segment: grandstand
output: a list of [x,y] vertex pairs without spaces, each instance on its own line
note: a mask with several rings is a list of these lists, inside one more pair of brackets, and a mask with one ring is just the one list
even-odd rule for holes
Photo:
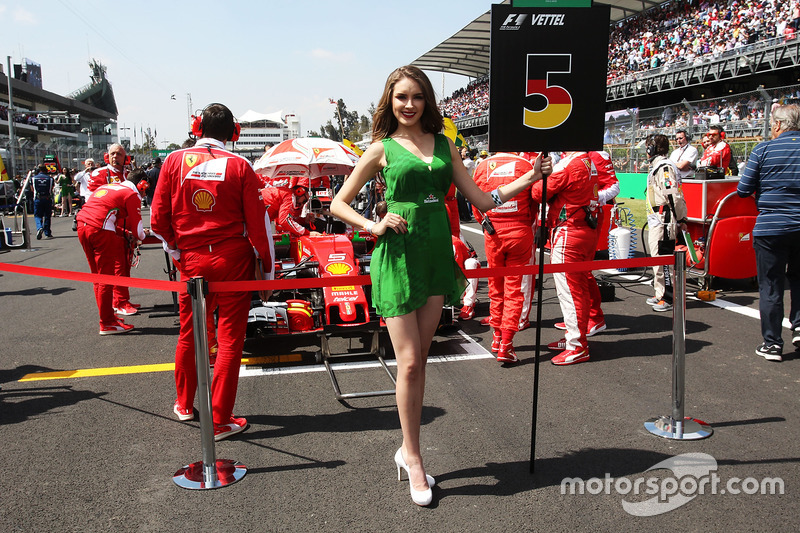
[[[677,0],[662,3],[612,1],[602,2],[613,6],[610,26],[605,143],[623,170],[637,171],[645,157],[640,148],[645,135],[656,133],[674,134],[675,129],[685,129],[696,136],[713,123],[722,124],[728,132],[728,139],[737,158],[746,158],[750,150],[767,132],[768,117],[773,105],[797,102],[800,97],[800,41],[796,36],[800,23],[798,0],[729,0],[723,1]],[[413,62],[424,69],[467,75],[475,79],[439,103],[443,113],[451,117],[472,146],[484,147],[487,139],[489,90],[489,11]]]

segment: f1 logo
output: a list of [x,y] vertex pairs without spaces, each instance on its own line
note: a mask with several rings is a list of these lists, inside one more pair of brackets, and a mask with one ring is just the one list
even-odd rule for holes
[[527,18],[529,14],[509,14],[504,23],[500,26],[503,28],[514,27],[518,27],[516,29],[521,26]]
[[567,90],[560,86],[550,84],[550,74],[567,74],[571,73],[572,54],[527,54],[526,97],[535,96],[542,96],[545,101],[544,107],[536,111],[524,108],[523,122],[525,126],[535,129],[551,129],[559,126],[565,122],[572,112],[573,102],[571,95]]

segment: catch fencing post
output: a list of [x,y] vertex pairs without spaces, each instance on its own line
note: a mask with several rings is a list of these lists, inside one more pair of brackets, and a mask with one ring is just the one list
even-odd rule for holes
[[210,387],[210,373],[205,296],[208,291],[208,286],[203,277],[194,277],[187,281],[187,291],[192,299],[192,312],[199,407],[202,455],[202,460],[183,467],[174,474],[173,480],[178,486],[188,489],[213,489],[229,485],[241,479],[247,472],[246,466],[236,461],[225,459],[216,459]]
[[672,415],[649,419],[645,424],[645,428],[650,432],[660,437],[676,440],[696,440],[706,438],[712,435],[713,429],[706,422],[684,416],[685,377],[685,315],[686,293],[686,250],[675,251],[675,261],[673,287],[673,354],[672,377]]

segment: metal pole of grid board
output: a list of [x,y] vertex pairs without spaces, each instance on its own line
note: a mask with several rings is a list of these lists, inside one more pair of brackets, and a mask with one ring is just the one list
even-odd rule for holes
[[[542,208],[541,213],[541,221],[537,230],[539,237],[539,266],[538,279],[536,279],[537,288],[537,312],[536,325],[533,392],[532,409],[531,437],[529,471],[531,475],[535,473],[535,447],[538,416],[538,404],[540,371],[539,362],[540,352],[543,291],[544,257],[544,250],[547,240],[546,209]],[[542,198],[541,205],[547,205],[547,175],[542,178]],[[548,157],[548,153],[543,151],[542,157]]]

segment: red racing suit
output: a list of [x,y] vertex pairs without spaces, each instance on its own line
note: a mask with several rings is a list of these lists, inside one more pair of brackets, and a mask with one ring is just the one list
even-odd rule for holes
[[[151,231],[164,242],[165,249],[177,258],[182,280],[200,275],[209,281],[254,280],[255,264],[254,247],[266,269],[272,269],[274,253],[269,219],[259,193],[260,182],[249,161],[224,149],[224,143],[212,138],[202,138],[194,147],[176,151],[168,155],[162,166],[151,209]],[[249,292],[220,292],[207,295],[207,309],[218,310],[217,340],[218,349],[211,388],[214,424],[228,424],[233,411],[251,296]],[[197,385],[191,301],[189,294],[180,294],[180,331],[176,352],[175,376],[178,401],[184,407],[192,407]]]
[[261,190],[261,195],[266,206],[270,219],[275,222],[277,233],[288,233],[295,237],[307,235],[311,232],[309,229],[303,225],[302,209],[304,205],[294,206],[294,195],[292,189],[284,187],[268,187]]
[[[529,321],[529,316],[532,309],[533,286],[535,279],[533,275],[525,275],[522,279],[522,289],[524,300],[519,325],[519,331],[523,330],[530,326]],[[538,156],[540,152],[519,152],[519,155],[533,164]],[[539,222],[537,214],[534,209],[532,228],[535,236]],[[535,263],[536,248],[534,243],[533,251]]]
[[[615,197],[619,194],[620,188],[619,181],[616,174],[610,154],[604,151],[592,151],[587,153],[592,162],[597,173],[598,185],[598,199],[599,207],[597,210],[597,217],[598,239],[606,217],[605,205],[615,203]],[[592,299],[589,320],[589,329],[596,324],[600,324],[604,322],[604,315],[601,308],[601,301]],[[596,284],[596,280],[593,275],[590,283]],[[599,287],[596,294],[599,296]],[[595,294],[593,290],[591,294]]]
[[[140,211],[141,207],[141,199],[131,182],[101,185],[94,191],[76,217],[78,228],[78,237],[83,248],[92,273],[125,276],[130,276],[130,239],[145,239]],[[100,317],[100,326],[110,327],[118,323],[113,309],[128,300],[128,287],[95,283],[94,290]]]
[[461,239],[460,219],[458,207],[457,190],[454,183],[451,185],[445,197],[445,205],[447,212],[449,224],[452,236],[457,239]]
[[605,205],[614,202],[615,197],[619,194],[620,190],[619,182],[609,153],[604,151],[592,151],[587,153],[594,165],[597,172],[598,186],[598,197],[599,205]]
[[[489,268],[508,266],[521,266],[534,264],[532,223],[538,207],[527,189],[486,213],[495,230],[494,236],[484,232],[486,257]],[[519,329],[524,299],[521,275],[488,278],[490,302],[490,324],[494,329],[515,332]],[[509,153],[500,153],[482,161],[476,168],[473,179],[482,190],[488,192],[513,181],[533,169],[532,163],[517,155]],[[484,214],[474,208],[476,217],[479,221],[483,219]]]
[[[476,252],[463,241],[456,236],[452,236],[455,261],[467,276],[467,271],[480,268],[480,264],[477,258]],[[467,278],[468,284],[462,297],[463,306],[474,306],[478,287],[478,278]]]
[[703,152],[702,160],[706,166],[719,168],[724,170],[727,175],[732,155],[730,147],[727,142],[721,140],[720,142],[715,145],[710,146]]
[[86,176],[86,181],[88,192],[93,192],[102,185],[113,183],[119,183],[125,181],[127,174],[124,168],[122,169],[117,169],[109,164],[107,166],[99,168]]
[[[548,212],[547,219],[551,234],[551,264],[560,264],[593,260],[597,241],[597,230],[588,225],[586,209],[596,210],[598,199],[598,183],[596,173],[592,173],[592,162],[586,152],[570,152],[557,164],[548,180]],[[554,280],[566,327],[566,350],[588,349],[587,335],[591,301],[600,299],[599,290],[591,271],[568,273],[554,273]],[[532,192],[533,198],[541,202],[543,181],[533,184]]]

